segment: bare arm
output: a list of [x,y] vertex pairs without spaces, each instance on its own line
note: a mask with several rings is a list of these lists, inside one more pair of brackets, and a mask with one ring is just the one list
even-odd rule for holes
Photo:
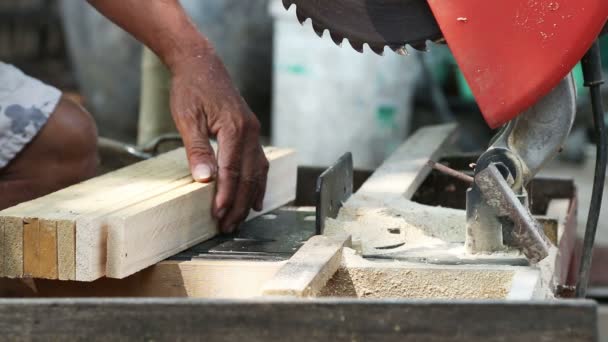
[[[198,181],[204,182],[217,178],[218,188],[214,202],[213,214],[220,220],[220,227],[225,232],[232,232],[247,215],[251,208],[261,211],[266,184],[268,165],[259,141],[260,124],[231,81],[225,67],[216,54],[210,42],[198,31],[177,0],[88,0],[100,12],[130,33],[156,53],[169,69],[172,75],[171,96],[171,112],[185,144],[193,177]],[[209,137],[217,137],[219,149],[217,161],[209,142]]]
[[210,43],[196,28],[177,0],[154,0],[150,1],[134,0],[89,0],[90,4],[115,23],[130,33],[156,53],[170,69],[175,68],[182,60],[194,57],[212,48]]

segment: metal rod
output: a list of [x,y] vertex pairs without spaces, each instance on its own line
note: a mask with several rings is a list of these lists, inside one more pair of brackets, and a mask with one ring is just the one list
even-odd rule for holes
[[440,172],[458,179],[463,181],[469,184],[473,184],[474,180],[474,178],[473,177],[461,172],[448,167],[442,164],[429,160],[427,163],[430,167]]

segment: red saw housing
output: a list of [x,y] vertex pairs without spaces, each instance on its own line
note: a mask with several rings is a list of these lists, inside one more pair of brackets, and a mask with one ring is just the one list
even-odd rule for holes
[[472,90],[487,123],[493,128],[499,127],[530,107],[550,91],[566,76],[585,54],[599,34],[608,18],[608,0],[428,0],[446,40]]

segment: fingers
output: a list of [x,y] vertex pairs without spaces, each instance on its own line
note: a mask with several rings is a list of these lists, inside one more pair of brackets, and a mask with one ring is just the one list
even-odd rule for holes
[[238,185],[236,194],[233,205],[222,221],[220,226],[227,232],[232,232],[237,229],[238,225],[246,219],[252,208],[256,209],[255,204],[264,193],[264,185],[266,181],[266,173],[262,163],[266,161],[263,151],[259,145],[254,145],[243,158],[242,170]]
[[261,173],[258,177],[259,182],[256,197],[254,203],[253,209],[256,211],[262,211],[263,207],[266,190],[267,182],[267,177],[269,169],[269,163],[265,155],[263,150],[260,145],[260,151],[262,158],[259,169]]
[[223,224],[223,219],[232,207],[235,200],[239,182],[241,169],[241,163],[243,152],[245,123],[237,123],[222,125],[217,135],[218,143],[218,167],[217,190],[214,202],[213,212],[216,218],[220,220],[220,229],[224,232],[229,232]]
[[251,114],[251,119],[243,123],[242,133],[236,135],[242,139],[235,139],[235,135],[219,132],[218,139],[220,150],[218,162],[219,167],[218,176],[218,191],[216,197],[216,208],[221,214],[220,229],[227,234],[235,231],[240,223],[245,220],[251,210],[263,195],[265,188],[267,166],[268,162],[259,143],[259,121]]

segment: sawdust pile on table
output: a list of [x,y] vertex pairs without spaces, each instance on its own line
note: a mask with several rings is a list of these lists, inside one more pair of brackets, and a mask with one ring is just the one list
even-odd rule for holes
[[476,271],[419,269],[361,268],[341,268],[328,283],[326,287],[322,290],[320,295],[324,297],[390,298],[424,298],[447,299],[504,299],[509,294],[513,272],[480,270]]

